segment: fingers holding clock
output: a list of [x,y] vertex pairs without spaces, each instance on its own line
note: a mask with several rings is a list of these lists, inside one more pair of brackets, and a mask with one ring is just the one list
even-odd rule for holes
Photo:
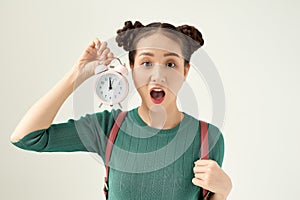
[[114,55],[111,51],[107,54],[107,58],[104,63],[105,65],[109,65],[114,58]]
[[105,60],[109,51],[110,51],[108,47],[107,46],[107,42],[104,41],[102,42],[101,43],[99,39],[96,39],[92,41],[89,49],[91,50],[90,53],[92,56],[92,57],[94,60],[103,61]]
[[100,46],[97,52],[98,59],[100,62],[98,63],[102,63],[106,65],[110,64],[110,62],[114,59],[114,55],[111,51],[110,48],[107,47],[107,42],[103,42]]
[[[97,51],[101,48],[99,47],[106,45],[104,41],[102,44],[98,38],[95,39],[91,41],[90,42],[88,46],[83,53],[82,57],[83,56],[93,56],[97,55]],[[104,48],[106,47],[101,47]]]
[[79,60],[82,64],[86,64],[90,62],[96,61],[101,62],[106,62],[107,57],[108,59],[108,54],[110,53],[110,49],[107,46],[107,42],[104,41],[102,42],[97,38],[90,42],[88,46],[84,51],[80,57]]
[[79,72],[80,79],[85,80],[93,75],[96,67],[100,64],[103,64],[108,65],[111,61],[112,60],[114,55],[113,54],[107,46],[107,42],[104,41],[102,42],[97,38],[91,41],[90,41],[88,45],[79,58],[76,63],[73,69],[75,69],[75,72]]
[[94,48],[99,49],[99,48],[101,44],[100,40],[97,38],[93,39],[95,40],[90,41],[89,46],[90,48]]
[[97,56],[99,56],[99,60],[104,62],[107,58],[108,54],[110,51],[110,50],[107,46],[106,48],[102,50],[98,50],[102,52],[98,54],[100,55]]
[[103,41],[105,42],[100,43],[100,47],[99,45],[96,49],[96,51],[98,58],[100,58],[104,57],[104,56],[107,52],[107,48],[109,50],[107,46],[107,42]]

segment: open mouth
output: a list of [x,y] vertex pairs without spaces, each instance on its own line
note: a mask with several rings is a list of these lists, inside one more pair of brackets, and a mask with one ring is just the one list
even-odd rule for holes
[[164,100],[165,95],[165,91],[163,89],[159,88],[152,88],[150,92],[151,100],[154,102],[152,103],[159,104]]

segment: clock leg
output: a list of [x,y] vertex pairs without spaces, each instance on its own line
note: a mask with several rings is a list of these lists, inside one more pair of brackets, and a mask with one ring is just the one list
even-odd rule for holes
[[102,102],[99,106],[100,109],[103,104]]
[[117,104],[120,106],[121,110],[122,108],[122,107],[120,103]]

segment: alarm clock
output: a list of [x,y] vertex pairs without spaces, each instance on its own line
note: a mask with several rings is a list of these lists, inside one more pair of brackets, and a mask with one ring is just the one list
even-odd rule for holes
[[128,93],[129,87],[128,81],[127,78],[128,71],[125,65],[121,62],[119,58],[113,58],[118,60],[120,64],[107,66],[103,64],[101,64],[95,68],[96,81],[95,82],[95,93],[101,103],[99,106],[100,107],[104,104],[112,106],[116,104],[117,104],[122,108],[121,104],[120,104],[126,97]]

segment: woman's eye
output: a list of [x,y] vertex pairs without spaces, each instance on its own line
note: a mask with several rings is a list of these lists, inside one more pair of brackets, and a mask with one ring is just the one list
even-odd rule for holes
[[151,62],[142,62],[142,64],[141,65],[145,67],[149,67],[153,65],[152,64]]
[[166,64],[167,67],[171,67],[171,68],[175,67],[175,64],[171,62],[170,62]]

